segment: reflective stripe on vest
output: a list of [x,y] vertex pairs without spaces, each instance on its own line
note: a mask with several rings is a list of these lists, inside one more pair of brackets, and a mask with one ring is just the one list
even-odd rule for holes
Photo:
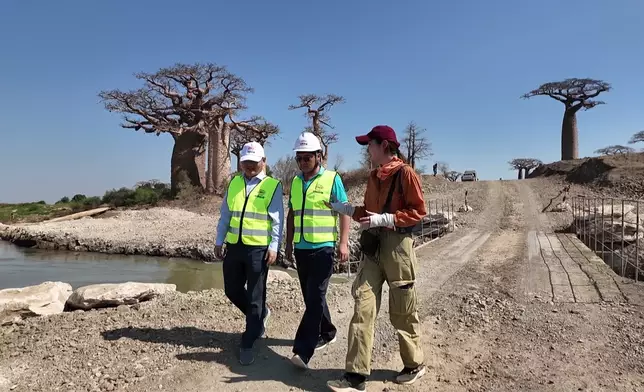
[[228,188],[228,192],[226,202],[231,213],[231,218],[229,224],[229,228],[226,237],[226,242],[230,244],[235,244],[239,242],[240,238],[242,243],[246,245],[261,246],[266,246],[270,244],[272,228],[272,221],[268,213],[269,206],[280,181],[268,176],[261,180],[246,198],[246,184],[242,175],[237,175],[231,181]]
[[336,174],[336,171],[326,170],[312,181],[306,191],[304,189],[304,183],[300,177],[296,176],[293,180],[291,187],[291,204],[293,209],[294,221],[294,243],[299,243],[302,237],[308,242],[313,243],[331,242],[337,240],[337,222],[338,218],[337,213],[334,212],[324,204],[325,201],[329,202],[331,198],[331,194]]

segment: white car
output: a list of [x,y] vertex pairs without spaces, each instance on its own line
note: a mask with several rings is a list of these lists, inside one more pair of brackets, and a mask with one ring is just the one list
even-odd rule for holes
[[475,170],[465,170],[461,177],[461,181],[478,181],[477,175]]

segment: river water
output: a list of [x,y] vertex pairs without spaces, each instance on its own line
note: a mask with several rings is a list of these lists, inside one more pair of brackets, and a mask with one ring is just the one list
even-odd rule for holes
[[[118,283],[130,281],[149,283],[171,283],[176,285],[178,291],[183,292],[213,288],[223,288],[222,262],[206,263],[197,260],[138,256],[114,255],[84,252],[50,251],[17,247],[5,241],[0,241],[0,289],[21,287],[39,284],[45,281],[62,281],[70,284],[74,289],[88,284],[105,283]],[[290,274],[295,277],[297,272],[289,270]]]

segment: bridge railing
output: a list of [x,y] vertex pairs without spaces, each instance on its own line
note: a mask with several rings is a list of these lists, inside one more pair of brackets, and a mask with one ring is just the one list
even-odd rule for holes
[[631,278],[637,281],[644,279],[642,260],[644,251],[644,230],[641,226],[640,212],[644,213],[642,201],[633,199],[599,198],[580,196],[571,197],[569,207],[572,211],[573,219],[571,228],[579,239],[599,256],[620,276]]

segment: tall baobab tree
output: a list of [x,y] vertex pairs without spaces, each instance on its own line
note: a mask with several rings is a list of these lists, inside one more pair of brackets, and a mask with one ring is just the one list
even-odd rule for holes
[[431,149],[431,143],[425,135],[426,129],[419,127],[416,123],[412,121],[407,126],[404,131],[404,135],[401,142],[403,150],[407,152],[407,158],[409,163],[412,168],[416,169],[416,161],[433,155]]
[[[159,70],[155,73],[138,73],[134,76],[143,82],[143,87],[130,91],[112,90],[100,92],[99,96],[108,111],[122,113],[124,122],[121,127],[156,134],[169,133],[174,139],[174,144],[171,161],[171,186],[173,194],[176,194],[180,180],[187,179],[189,184],[221,193],[224,181],[230,173],[230,127],[225,118],[231,118],[246,108],[245,104],[246,96],[253,91],[243,79],[228,71],[226,67],[211,63],[205,64],[179,64]],[[206,155],[208,155],[208,176],[206,169]]]
[[611,90],[610,84],[601,80],[572,78],[557,82],[551,82],[543,84],[538,88],[523,95],[522,98],[527,99],[536,96],[548,96],[564,104],[565,108],[562,125],[561,140],[561,159],[565,160],[578,159],[578,131],[576,113],[580,110],[586,110],[591,109],[598,105],[605,104],[605,102],[594,100],[600,94]]
[[526,178],[530,174],[531,170],[532,170],[542,164],[542,161],[532,158],[516,158],[508,162],[512,169],[518,170],[518,174],[517,178],[520,180],[524,178],[524,172]]
[[324,96],[320,96],[312,94],[298,96],[300,103],[296,105],[290,105],[288,110],[306,109],[305,116],[311,119],[311,125],[304,130],[314,133],[320,139],[323,149],[323,163],[326,164],[329,154],[329,145],[338,141],[338,134],[330,131],[335,128],[330,125],[330,121],[329,110],[335,105],[345,103],[345,99],[341,96],[330,94]]

